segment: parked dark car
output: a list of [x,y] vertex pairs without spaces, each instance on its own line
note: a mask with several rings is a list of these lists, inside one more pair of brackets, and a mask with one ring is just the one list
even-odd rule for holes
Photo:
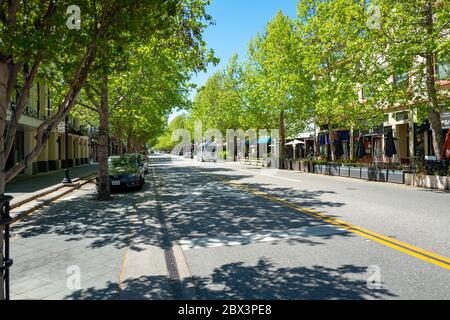
[[145,174],[148,174],[149,170],[148,165],[148,157],[144,154],[137,153],[135,154],[128,154],[123,157],[128,157],[135,158],[137,161],[139,166],[143,168]]
[[109,172],[109,176],[110,186],[111,190],[122,189],[136,189],[141,190],[145,183],[145,170],[143,166],[139,165],[139,161],[136,157],[124,156],[115,156],[108,159]]

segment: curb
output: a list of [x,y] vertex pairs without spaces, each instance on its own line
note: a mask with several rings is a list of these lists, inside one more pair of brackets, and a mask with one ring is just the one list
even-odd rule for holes
[[70,188],[62,193],[56,196],[46,200],[27,210],[19,214],[12,218],[11,225],[30,215],[34,212],[73,192],[74,191],[79,189],[83,186],[89,183],[95,179],[96,174],[93,173],[85,177],[77,178],[75,179],[78,183],[66,185],[61,184],[56,187],[44,192],[19,202],[11,206],[11,210],[18,207],[35,200],[39,198],[66,187]]
[[[34,195],[28,198],[19,201],[15,203],[10,206],[10,210],[12,210],[25,204],[47,195],[65,187],[79,185],[78,187],[80,187],[84,185],[84,184],[78,185],[80,184],[68,184],[68,185],[60,183],[43,192]],[[76,182],[88,179],[92,176],[97,174],[96,173],[92,173],[83,177],[76,178],[71,181]]]

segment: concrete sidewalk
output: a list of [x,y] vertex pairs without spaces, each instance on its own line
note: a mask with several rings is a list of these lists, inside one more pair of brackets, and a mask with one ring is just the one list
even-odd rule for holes
[[29,299],[34,300],[139,300],[144,299],[153,300],[172,299],[171,282],[166,265],[162,231],[158,217],[157,205],[148,182],[143,191],[115,194],[113,201],[100,203],[94,200],[95,188],[93,184],[86,185],[35,214],[12,225],[11,255],[15,262],[11,270],[11,295],[13,300]]
[[[60,184],[64,177],[64,169],[56,171],[32,176],[19,175],[6,185],[6,194],[13,196],[15,198],[24,198],[42,190]],[[89,164],[87,165],[70,168],[70,175],[71,179],[80,178],[96,172],[98,168],[98,164]]]

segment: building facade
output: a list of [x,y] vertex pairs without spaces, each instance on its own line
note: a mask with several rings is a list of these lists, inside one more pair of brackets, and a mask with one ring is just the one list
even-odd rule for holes
[[[343,145],[342,155],[336,158],[347,159],[356,159],[356,147],[362,136],[365,152],[367,154],[366,161],[374,163],[393,162],[408,165],[416,158],[424,158],[432,159],[435,155],[432,143],[432,128],[428,122],[420,123],[415,109],[407,105],[386,108],[384,122],[377,127],[363,131],[354,131],[349,128],[334,128],[330,131],[327,126],[316,124],[315,129],[309,130],[295,138],[303,140],[306,155],[312,150],[316,157],[331,159],[331,143],[338,141]],[[450,63],[436,63],[436,75],[438,83],[438,90],[450,90]],[[385,138],[389,132],[393,132],[397,153],[392,159],[386,158],[384,154]],[[396,77],[392,76],[390,81],[394,85],[402,86],[408,90],[412,90],[414,78],[407,73]],[[446,111],[442,115],[442,127],[444,138],[450,128],[450,112]],[[364,93],[361,89],[359,97],[360,101],[364,101]],[[329,137],[330,132],[334,133],[335,137]]]
[[[69,167],[83,165],[89,163],[90,155],[90,142],[87,131],[74,117],[69,116],[68,137],[67,142],[64,133],[59,133],[57,129],[52,131],[44,149],[41,153],[21,174],[32,175],[53,171],[64,168],[67,160]],[[50,91],[44,80],[37,80],[31,89],[28,105],[24,113],[20,119],[13,149],[7,161],[7,168],[11,168],[23,159],[28,154],[32,151],[36,144],[36,138],[37,128],[47,119],[54,115],[57,111],[53,109],[53,104]],[[68,158],[66,159],[65,147],[68,147]],[[8,114],[7,122],[10,116]]]

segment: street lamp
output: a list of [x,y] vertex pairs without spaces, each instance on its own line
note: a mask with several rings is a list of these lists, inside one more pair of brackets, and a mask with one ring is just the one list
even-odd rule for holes
[[64,132],[65,130],[65,176],[62,182],[64,184],[71,184],[72,182],[69,175],[69,171],[68,152],[68,116],[66,116],[65,121]]

